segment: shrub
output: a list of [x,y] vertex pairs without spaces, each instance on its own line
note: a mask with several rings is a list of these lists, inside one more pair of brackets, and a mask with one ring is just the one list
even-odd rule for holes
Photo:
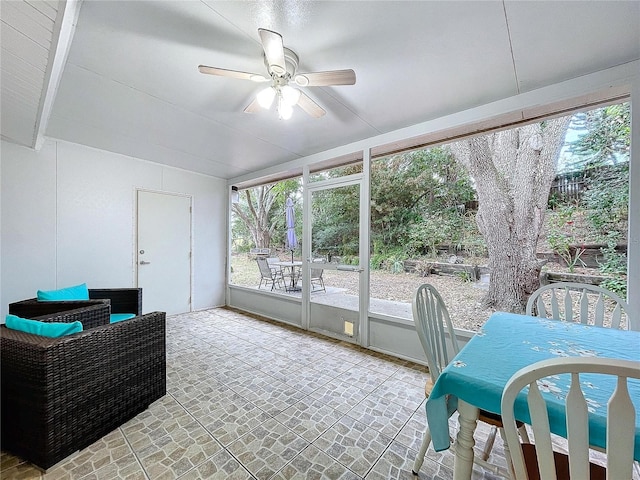
[[627,283],[625,279],[621,278],[608,278],[599,283],[601,287],[615,293],[624,299],[626,299],[627,289]]

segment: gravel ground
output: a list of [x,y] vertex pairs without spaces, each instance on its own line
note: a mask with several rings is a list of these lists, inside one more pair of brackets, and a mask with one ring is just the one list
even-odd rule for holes
[[[477,331],[495,310],[481,307],[481,302],[488,287],[488,283],[482,282],[465,282],[460,277],[444,275],[430,275],[426,277],[421,277],[416,274],[410,273],[393,274],[386,271],[371,270],[371,297],[401,302],[410,303],[417,287],[423,283],[428,283],[433,285],[441,295],[447,306],[450,316],[455,327],[473,331]],[[245,253],[232,257],[233,274],[232,279],[233,284],[255,287],[260,279],[255,261],[248,258]],[[324,277],[325,285],[333,287],[346,289],[346,293],[357,295],[358,291],[357,278],[356,274],[345,274],[341,272],[325,270]],[[554,271],[567,271],[561,265],[549,263],[544,268]],[[581,268],[574,273],[595,274],[597,270]]]

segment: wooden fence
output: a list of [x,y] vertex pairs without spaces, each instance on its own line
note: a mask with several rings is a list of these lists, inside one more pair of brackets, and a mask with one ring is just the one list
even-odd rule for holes
[[589,181],[598,175],[614,176],[618,174],[619,165],[606,165],[604,166],[591,167],[581,171],[562,174],[556,176],[551,186],[549,198],[557,198],[566,201],[579,200],[582,194],[588,187]]

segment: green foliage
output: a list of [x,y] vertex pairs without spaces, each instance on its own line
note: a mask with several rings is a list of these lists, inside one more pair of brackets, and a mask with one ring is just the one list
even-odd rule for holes
[[582,201],[584,205],[588,210],[588,218],[597,232],[603,235],[610,231],[620,232],[622,227],[626,229],[626,222],[628,215],[629,193],[629,164],[625,163],[613,168],[601,169],[589,182],[589,189],[584,193]]
[[409,229],[409,237],[406,246],[408,252],[412,255],[430,254],[432,256],[437,256],[437,246],[448,242],[451,237],[454,230],[451,224],[447,223],[440,215],[425,215],[422,221],[414,224]]
[[312,213],[312,251],[320,253],[344,256],[349,255],[357,255],[359,246],[359,189],[357,185],[351,185],[313,192],[311,209]]
[[408,256],[401,248],[396,247],[396,248],[385,253],[374,253],[370,258],[370,267],[375,270],[386,270],[392,273],[400,273],[404,272],[404,263]]
[[574,226],[573,215],[577,209],[573,204],[556,209],[549,217],[550,226],[547,240],[552,250],[560,256],[566,263],[570,272],[574,272],[575,268],[578,263],[585,265],[581,258],[585,250],[581,247],[574,248],[571,244],[575,243],[574,238]]
[[[374,247],[374,253],[406,245],[411,239],[411,229],[417,224],[424,223],[430,216],[438,214],[443,211],[458,211],[458,207],[475,198],[475,193],[470,179],[463,168],[455,162],[448,150],[439,147],[431,149],[409,152],[378,160],[372,162],[371,181],[371,237]],[[403,248],[405,253],[410,253],[410,249]],[[387,246],[381,249],[380,245]]]
[[393,254],[388,257],[385,262],[385,266],[388,271],[394,274],[404,273],[404,262],[407,258],[406,254],[399,252],[395,253],[397,254]]
[[471,275],[468,271],[464,270],[466,271],[458,271],[456,274],[457,277],[464,283],[471,282],[472,280]]
[[359,265],[359,257],[355,255],[345,255],[341,257],[341,263],[347,265],[352,265],[356,266]]
[[631,115],[629,102],[617,104],[573,115],[571,129],[585,132],[574,141],[569,143],[569,151],[580,159],[580,163],[593,165],[614,164],[624,161],[628,161],[630,149]]
[[613,292],[620,296],[621,298],[626,299],[627,293],[627,283],[625,279],[621,278],[608,278],[599,283],[601,287]]
[[616,293],[626,299],[627,289],[626,275],[627,271],[627,259],[626,255],[617,252],[616,248],[620,235],[618,232],[611,231],[603,238],[606,242],[606,247],[600,248],[603,255],[603,261],[599,263],[599,269],[601,273],[613,276],[601,282],[600,286]]
[[411,256],[426,255],[437,256],[437,246],[442,245],[453,245],[458,250],[464,249],[469,254],[476,256],[486,254],[486,243],[478,230],[474,213],[461,214],[457,209],[429,214],[425,214],[420,222],[417,222],[410,227],[408,234],[408,239],[405,244],[405,250]]
[[370,268],[375,270],[379,270],[383,268],[383,264],[386,258],[386,255],[382,253],[375,253],[370,256]]
[[602,247],[600,250],[604,258],[602,262],[600,262],[599,267],[600,272],[607,274],[627,274],[627,260],[626,255],[617,252],[616,249],[620,234],[617,232],[610,231],[604,239],[606,242],[606,247]]

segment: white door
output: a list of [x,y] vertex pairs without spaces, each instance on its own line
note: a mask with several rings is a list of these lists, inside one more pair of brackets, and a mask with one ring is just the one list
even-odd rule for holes
[[137,190],[137,286],[143,288],[143,312],[162,311],[171,314],[187,312],[191,310],[191,198],[187,196]]

